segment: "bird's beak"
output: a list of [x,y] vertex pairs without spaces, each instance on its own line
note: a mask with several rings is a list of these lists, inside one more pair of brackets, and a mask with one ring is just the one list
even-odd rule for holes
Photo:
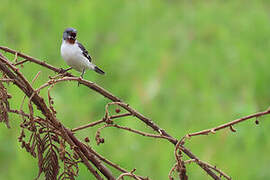
[[70,36],[69,34],[68,39],[75,40],[76,40],[76,38],[72,36]]

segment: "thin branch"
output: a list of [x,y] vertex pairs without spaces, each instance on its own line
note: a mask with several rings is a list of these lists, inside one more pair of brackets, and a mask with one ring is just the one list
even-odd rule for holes
[[187,134],[187,136],[191,137],[193,136],[204,135],[208,135],[210,133],[214,133],[219,130],[229,127],[232,128],[232,126],[241,122],[245,121],[249,119],[260,117],[265,115],[270,114],[270,109],[265,110],[267,111],[260,112],[243,117],[232,121],[228,123],[223,124],[219,126],[209,129],[203,130],[198,132],[192,133]]
[[91,127],[92,127],[99,124],[104,122],[103,118],[102,120],[99,120],[88,124],[84,125],[71,129],[72,132],[78,131],[84,129]]
[[177,169],[179,173],[179,178],[182,180],[188,180],[188,176],[186,174],[186,168],[184,163],[182,159],[182,152],[180,146],[181,144],[182,146],[182,140],[181,140],[176,144],[174,153],[177,163]]
[[0,80],[2,82],[14,82],[14,79],[10,79],[5,78],[1,79]]
[[139,177],[134,174],[133,174],[136,169],[134,169],[130,172],[121,174],[116,180],[120,180],[123,179],[124,176],[128,176],[133,178],[137,180],[141,180]]
[[[208,174],[214,179],[216,180],[220,180],[220,178],[210,169],[206,166],[202,165],[204,164],[199,164],[200,167]],[[179,146],[181,146],[181,150],[189,157],[192,159],[199,159],[198,157],[194,155],[191,151],[182,145]]]
[[25,112],[17,110],[9,109],[9,111],[7,112],[9,112],[20,115],[24,116],[28,118],[30,118],[30,115],[25,113]]
[[78,148],[79,148],[89,161],[91,161],[104,176],[111,180],[113,180],[115,179],[110,170],[100,162],[98,158],[93,154],[88,151],[87,147],[74,136],[72,132],[63,126],[62,127],[68,135],[70,138]]
[[176,162],[170,170],[168,175],[169,179],[170,180],[174,180],[174,177],[173,179],[172,174],[176,169],[178,165]]
[[62,126],[61,130],[62,134],[65,139],[73,148],[80,157],[90,172],[99,180],[103,180],[103,179],[91,165],[88,161],[88,160],[84,154],[79,150],[72,139],[69,136],[65,130],[66,129]]
[[124,114],[113,115],[108,118],[110,119],[114,119],[124,117],[130,116],[133,114],[129,113],[122,113]]
[[[87,145],[85,145],[90,152],[94,154],[102,161],[106,163],[112,167],[118,170],[123,173],[127,173],[129,172],[118,165],[110,161],[96,152],[94,149]],[[142,179],[149,179],[141,176],[137,176],[140,177]]]
[[16,51],[14,58],[14,60],[12,61],[17,62],[18,58],[18,53]]
[[26,62],[28,62],[27,58],[26,60],[24,60],[14,64],[14,66],[20,65]]
[[188,164],[189,164],[193,162],[198,164],[201,165],[208,167],[212,169],[218,173],[219,173],[222,178],[222,176],[224,177],[228,180],[231,180],[232,178],[222,171],[215,166],[209,164],[198,159],[190,159],[192,160],[188,160],[183,163]]
[[128,172],[128,171],[122,168],[118,165],[110,161],[96,152],[97,151],[92,150],[94,149],[89,146],[86,146],[90,152],[94,154],[102,161],[106,163],[116,169],[120,171],[121,172],[125,173]]
[[[26,59],[31,62],[38,64],[51,70],[55,72],[60,73],[63,71],[61,68],[57,68],[53,66],[48,64],[43,61],[32,57],[20,52],[18,52],[7,47],[1,46],[0,45],[0,49],[6,52],[8,52],[23,58]],[[70,76],[71,74],[69,73],[65,73],[66,76]]]
[[[101,123],[105,122],[105,120],[103,119],[101,120],[100,120],[84,125],[74,128],[71,130],[73,132],[88,128],[88,127],[92,127]],[[129,113],[122,113],[124,114],[114,115],[110,116],[110,119],[114,119],[124,117],[132,115]]]
[[107,127],[113,127],[129,131],[143,136],[156,138],[160,138],[164,139],[171,140],[170,137],[159,135],[146,133],[141,131],[136,130],[131,128],[120,126],[116,124],[107,124],[102,127],[98,129],[97,133],[98,133],[103,129]]

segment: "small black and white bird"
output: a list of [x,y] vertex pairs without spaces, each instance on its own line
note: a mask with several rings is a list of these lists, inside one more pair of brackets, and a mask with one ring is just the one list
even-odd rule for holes
[[82,73],[81,75],[82,79],[86,69],[91,69],[100,74],[105,74],[105,72],[92,63],[92,59],[90,55],[83,45],[76,40],[77,30],[73,28],[68,28],[64,31],[63,36],[63,40],[61,46],[61,55],[62,57],[70,67]]

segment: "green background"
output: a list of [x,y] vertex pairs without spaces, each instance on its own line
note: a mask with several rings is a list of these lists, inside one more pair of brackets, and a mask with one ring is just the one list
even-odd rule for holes
[[[267,109],[270,104],[269,84],[270,74],[270,2],[265,0],[252,1],[230,0],[225,1],[169,0],[121,0],[71,1],[1,0],[0,13],[0,45],[7,46],[43,60],[55,66],[66,68],[67,66],[60,56],[60,48],[63,30],[69,26],[78,29],[78,40],[87,47],[96,64],[106,71],[106,76],[101,76],[89,70],[83,78],[97,83],[114,94],[151,119],[173,136],[179,138],[189,133],[213,127],[249,114]],[[270,136],[268,131],[270,124],[269,117],[262,117],[257,127],[253,119],[235,126],[238,132],[234,133],[227,129],[210,136],[194,137],[186,142],[186,146],[201,159],[220,168],[234,179],[253,180],[270,179]],[[94,135],[96,128],[79,131],[76,136],[82,140],[88,135],[94,148],[104,156],[129,170],[136,168],[138,174],[159,180],[168,179],[168,173],[174,162],[174,147],[165,140],[153,139],[112,128],[101,131],[106,143],[99,146],[95,145]],[[102,118],[104,114],[104,107],[109,101],[98,94],[82,86],[78,88],[75,82],[57,84],[52,91],[59,120],[70,129]],[[20,117],[13,115],[10,118],[12,129],[7,129],[4,124],[0,124],[0,180],[34,179],[38,173],[37,160],[32,158],[18,143]],[[23,71],[31,81],[38,71],[42,73],[34,85],[35,89],[48,80],[48,75],[55,74],[34,64],[27,63]],[[186,166],[189,179],[211,179],[208,175],[194,163]],[[152,130],[134,118],[118,119],[119,124],[152,133]],[[24,95],[17,89],[9,86],[8,90],[13,96],[11,103],[12,108],[18,108]],[[82,164],[78,179],[94,179]],[[72,71],[78,77],[80,73]],[[6,55],[12,60],[13,56]],[[43,94],[46,98],[46,90]]]

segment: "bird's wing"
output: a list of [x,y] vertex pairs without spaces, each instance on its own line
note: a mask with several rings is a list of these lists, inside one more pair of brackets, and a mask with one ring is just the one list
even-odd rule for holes
[[92,59],[90,55],[83,45],[81,43],[77,42],[78,46],[82,51],[83,54],[91,63]]

